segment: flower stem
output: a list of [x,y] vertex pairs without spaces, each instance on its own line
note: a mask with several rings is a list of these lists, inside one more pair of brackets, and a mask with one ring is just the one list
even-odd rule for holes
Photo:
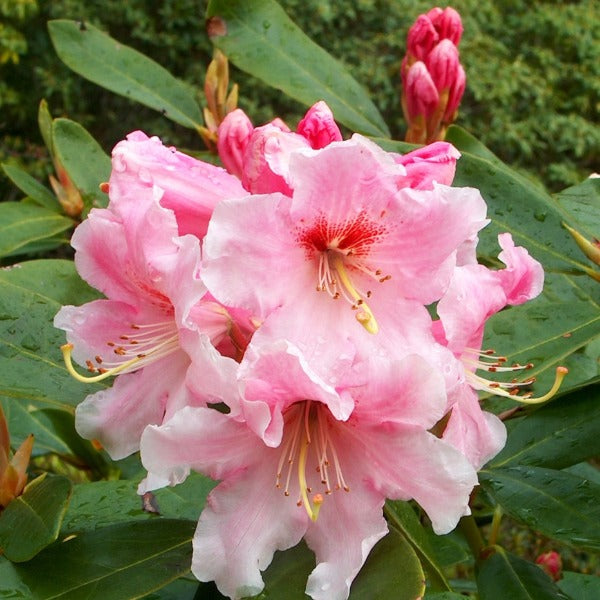
[[466,540],[475,558],[476,562],[479,562],[481,553],[484,547],[484,542],[479,529],[473,516],[469,515],[460,519],[459,524],[460,531]]

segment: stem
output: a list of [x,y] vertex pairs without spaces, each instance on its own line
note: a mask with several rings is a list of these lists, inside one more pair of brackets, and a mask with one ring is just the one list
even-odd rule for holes
[[503,514],[501,507],[497,505],[494,511],[493,517],[491,525],[491,530],[488,543],[490,547],[491,546],[496,545],[500,527],[501,521]]
[[479,529],[473,516],[469,515],[460,519],[459,523],[459,527],[471,550],[475,558],[476,562],[479,562],[481,552],[484,547],[484,542]]

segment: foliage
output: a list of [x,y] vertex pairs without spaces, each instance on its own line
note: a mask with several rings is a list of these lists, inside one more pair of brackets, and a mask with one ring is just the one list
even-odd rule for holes
[[[582,255],[562,223],[596,232],[600,180],[590,180],[558,194],[558,200],[505,163],[463,129],[453,127],[448,137],[462,152],[455,185],[479,187],[489,207],[490,225],[481,235],[481,259],[491,264],[496,260],[498,231],[508,231],[544,265],[547,275],[545,291],[533,304],[499,313],[490,320],[485,340],[520,362],[536,361],[533,372],[540,387],[549,386],[555,365],[567,365],[571,371],[560,394],[548,405],[517,411],[509,422],[509,444],[480,473],[481,486],[471,505],[475,516],[464,519],[459,534],[435,538],[425,518],[410,503],[390,502],[385,506],[391,533],[377,545],[352,587],[350,600],[422,596],[424,580],[429,598],[458,598],[461,590],[477,591],[481,600],[509,597],[574,600],[598,589],[598,577],[570,574],[555,585],[537,566],[510,551],[498,523],[504,512],[530,530],[579,550],[597,552],[600,547],[598,474],[587,462],[600,454],[599,385],[600,331],[598,287],[596,266]],[[219,598],[212,585],[199,584],[188,577],[194,523],[214,482],[196,474],[180,486],[137,498],[134,489],[144,474],[137,457],[114,462],[92,443],[83,442],[73,430],[73,410],[86,394],[103,389],[104,384],[83,385],[69,377],[60,357],[62,334],[52,327],[52,319],[62,304],[80,304],[98,295],[79,279],[71,260],[48,259],[15,263],[14,257],[43,253],[62,244],[75,221],[63,215],[47,189],[13,164],[4,170],[28,199],[0,203],[0,228],[11,234],[1,236],[0,253],[7,266],[0,271],[0,396],[15,448],[32,431],[36,437],[34,468],[50,473],[33,481],[20,499],[0,515],[0,596],[135,598]],[[120,128],[155,127],[169,140],[197,142],[194,99],[208,52],[199,50],[197,61],[183,60],[184,52],[201,38],[202,15],[191,10],[192,2],[165,3],[146,12],[144,3],[110,3],[88,3],[40,3],[41,16],[62,16],[74,12],[87,23],[54,21],[50,28],[57,51],[74,70],[106,87],[155,109],[146,109],[69,76],[52,90],[51,81],[64,68],[52,63],[47,38],[40,42],[46,53],[37,73],[62,109],[82,116],[92,133],[71,119],[50,119],[42,128],[47,143],[81,193],[86,211],[107,201],[97,186],[107,179],[110,161],[95,138],[122,137]],[[581,32],[583,3],[568,5],[560,28],[556,4],[544,3],[533,19],[525,19],[525,2],[479,5],[467,0],[455,4],[464,13],[467,32],[461,49],[470,77],[470,97],[462,109],[465,117],[501,157],[525,167],[536,153],[545,167],[538,174],[552,184],[574,176],[568,161],[590,169],[597,149],[597,128],[590,124],[589,138],[572,137],[560,128],[561,119],[593,120],[597,115],[597,82],[587,75],[598,65],[591,31]],[[418,2],[405,12],[385,2],[362,0],[341,9],[334,1],[287,1],[284,5],[303,30],[310,14],[312,37],[347,63],[348,71],[332,77],[330,60],[295,31],[300,61],[277,32],[293,26],[274,8],[267,25],[261,7],[273,8],[268,0],[249,7],[242,2],[213,0],[207,15],[227,15],[231,28],[214,43],[226,47],[232,62],[288,92],[289,101],[249,77],[239,77],[253,117],[260,123],[281,112],[293,122],[309,99],[299,85],[285,86],[284,77],[300,80],[304,66],[319,63],[313,83],[315,96],[370,98],[358,83],[367,84],[375,105],[365,103],[369,118],[365,124],[353,111],[338,110],[346,127],[385,136],[385,126],[367,131],[375,123],[387,122],[394,138],[401,136],[396,75],[404,41],[399,36],[426,4]],[[305,545],[278,554],[265,575],[266,589],[261,598],[302,598],[304,581],[313,564]],[[192,85],[158,75],[149,91],[147,74],[163,72],[127,49],[113,45],[92,23],[108,27],[113,38],[136,47],[162,64],[181,66],[174,74]],[[232,35],[236,19],[263,33],[276,50],[260,56],[261,66],[245,60],[256,40]],[[559,79],[556,56],[571,69],[562,75],[559,99],[547,92]],[[513,402],[483,398],[490,410],[506,415]],[[516,40],[526,31],[536,50],[520,55]],[[563,143],[572,154],[558,177],[558,149]],[[477,590],[460,580],[466,562],[469,574],[476,570]],[[382,137],[376,140],[386,149],[404,151],[404,144]],[[92,135],[123,112],[130,113],[101,136]],[[86,58],[102,47],[105,71]],[[167,98],[185,117],[172,110],[160,115],[161,102]],[[567,31],[563,46],[551,55],[548,48]],[[100,103],[92,106],[82,96],[91,90]],[[127,72],[134,84],[122,87],[122,74]],[[555,131],[566,138],[542,139]],[[133,22],[138,26],[125,32],[122,27]],[[586,197],[583,208],[573,198]]]

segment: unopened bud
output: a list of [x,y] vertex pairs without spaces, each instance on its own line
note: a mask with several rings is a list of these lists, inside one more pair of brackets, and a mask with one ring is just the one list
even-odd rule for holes
[[562,560],[560,555],[554,551],[549,551],[538,556],[535,562],[542,567],[545,572],[555,581],[561,580],[562,574]]
[[313,149],[321,149],[333,142],[342,140],[342,136],[331,111],[327,104],[323,101],[319,101],[312,106],[307,112],[303,119],[299,123],[297,129],[297,133],[307,139]]
[[429,11],[427,15],[430,19],[438,35],[440,40],[444,39],[448,39],[458,46],[462,37],[463,27],[460,15],[456,10],[450,7],[444,9],[436,8]]
[[244,155],[254,128],[249,118],[242,110],[238,108],[226,115],[218,128],[218,135],[217,148],[219,156],[223,164],[229,173],[235,175],[241,179],[242,175]]
[[433,189],[433,181],[445,185],[451,185],[455,174],[457,160],[460,156],[460,152],[451,144],[439,141],[413,151],[404,155],[398,155],[395,159],[398,164],[402,164],[406,170],[406,178],[401,179],[400,184],[404,187],[409,187],[415,189]]
[[407,53],[411,56],[413,60],[419,60],[424,61],[439,40],[439,35],[434,26],[430,18],[426,15],[420,15],[409,30],[407,38]]

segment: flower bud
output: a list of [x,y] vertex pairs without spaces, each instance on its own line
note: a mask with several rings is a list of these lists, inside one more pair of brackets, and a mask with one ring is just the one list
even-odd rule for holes
[[250,138],[244,157],[242,173],[242,186],[253,194],[270,193],[278,191],[289,196],[292,192],[286,179],[288,174],[289,158],[292,151],[304,147],[309,147],[308,140],[297,134],[283,131],[270,123],[264,126],[255,128]]
[[342,136],[331,111],[327,104],[323,101],[319,101],[312,106],[307,112],[303,119],[299,123],[297,129],[297,133],[307,139],[313,149],[320,149],[333,142],[342,140]]
[[433,189],[433,181],[445,185],[451,185],[455,174],[457,160],[461,155],[454,146],[446,142],[436,142],[403,155],[396,155],[395,162],[403,165],[406,170],[406,177],[400,181],[403,187],[409,187],[415,189]]
[[464,93],[466,84],[466,75],[462,65],[459,64],[457,69],[456,76],[452,86],[450,87],[447,105],[444,113],[443,120],[444,123],[449,124],[455,120],[457,111]]
[[562,561],[560,555],[554,551],[549,551],[538,556],[535,562],[543,568],[543,569],[555,582],[562,578]]
[[456,10],[450,7],[446,7],[445,9],[435,8],[429,11],[427,15],[431,20],[432,24],[439,36],[439,40],[448,39],[458,46],[462,37],[463,27],[460,15]]
[[433,48],[439,41],[439,35],[434,27],[430,18],[425,15],[420,15],[409,30],[407,38],[407,54],[412,57],[412,60],[419,60],[424,61]]
[[430,75],[437,89],[440,93],[445,90],[449,90],[456,80],[459,66],[459,52],[455,45],[448,39],[444,39],[438,43],[428,56],[425,62]]
[[404,89],[406,104],[407,120],[410,122],[417,117],[422,115],[426,118],[430,117],[433,113],[439,101],[439,95],[436,87],[427,68],[423,62],[417,60],[408,70],[406,76],[406,84]]
[[227,171],[241,179],[242,175],[243,161],[244,155],[254,128],[249,118],[242,110],[238,108],[227,114],[218,128],[218,134],[217,149],[220,158]]

